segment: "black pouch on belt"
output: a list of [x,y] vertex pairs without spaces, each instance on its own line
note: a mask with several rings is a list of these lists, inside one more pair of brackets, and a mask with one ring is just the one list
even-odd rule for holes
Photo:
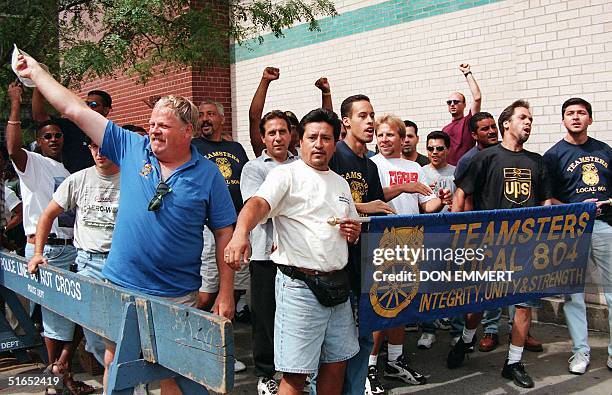
[[309,275],[287,266],[283,266],[279,265],[279,269],[285,274],[291,277],[304,281],[321,305],[328,307],[332,307],[338,305],[347,301],[350,294],[350,286],[348,274],[344,269],[327,274],[313,275]]

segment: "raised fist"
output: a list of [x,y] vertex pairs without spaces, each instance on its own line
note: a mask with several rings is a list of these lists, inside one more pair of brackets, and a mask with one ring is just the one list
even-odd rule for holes
[[315,86],[319,89],[324,93],[329,93],[330,91],[330,85],[326,77],[321,77],[316,81],[315,82]]
[[463,63],[459,65],[459,68],[462,73],[465,74],[469,72],[470,72],[470,68],[471,68],[470,64],[466,63]]
[[23,90],[22,85],[16,82],[13,82],[9,84],[8,91],[9,96],[11,103],[16,103],[20,104],[22,100],[22,94]]
[[262,79],[268,80],[271,81],[279,79],[280,75],[280,71],[278,68],[270,67],[266,67],[263,72]]

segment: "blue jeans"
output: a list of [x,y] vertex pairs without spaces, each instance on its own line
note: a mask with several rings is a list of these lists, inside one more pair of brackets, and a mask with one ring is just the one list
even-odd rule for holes
[[502,308],[499,308],[491,310],[484,310],[483,317],[481,321],[485,334],[498,334],[499,330],[499,323],[502,313]]
[[[102,281],[104,280],[101,273],[107,258],[108,254],[102,253],[92,253],[79,249],[77,251],[77,256],[75,261],[77,265],[77,273],[80,275]],[[84,336],[86,341],[85,346],[86,351],[90,352],[103,367],[104,365],[105,342],[102,337],[83,327]]]
[[[41,307],[43,321],[44,335],[48,338],[63,341],[72,341],[74,333],[75,324],[62,316],[55,313],[43,307]],[[76,256],[76,250],[74,246],[70,245],[65,245],[55,246],[45,245],[43,253],[49,264],[66,270],[70,270],[70,266],[74,263]],[[25,250],[25,258],[29,261],[34,255],[34,244],[27,243]]]
[[[608,355],[612,355],[612,226],[600,220],[595,220],[592,237],[591,248],[589,259],[589,265],[593,264],[595,272],[594,279],[600,279],[599,285],[603,288],[605,298],[609,313],[609,318],[610,338],[608,348]],[[588,344],[588,331],[584,293],[576,293],[578,294],[566,295],[566,301],[563,307],[569,331],[573,344],[572,351],[575,353],[579,351],[585,353],[590,353],[590,348]]]

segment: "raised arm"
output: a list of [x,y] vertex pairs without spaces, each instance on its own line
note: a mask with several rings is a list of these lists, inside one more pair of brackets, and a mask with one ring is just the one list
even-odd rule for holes
[[249,128],[251,144],[255,155],[259,157],[265,148],[259,129],[259,124],[263,114],[263,110],[270,82],[278,79],[280,75],[280,72],[278,68],[270,67],[266,67],[263,72],[262,78],[254,95],[249,110]]
[[16,167],[20,172],[24,172],[27,164],[27,154],[22,148],[22,133],[20,117],[20,109],[21,105],[22,89],[20,85],[14,82],[9,85],[8,90],[9,98],[11,105],[8,123],[7,124],[6,134],[7,142],[7,149],[9,156],[14,163]]
[[321,90],[322,94],[322,103],[321,107],[329,110],[333,112],[333,105],[331,96],[331,92],[330,85],[326,77],[320,77],[315,83],[316,87]]
[[44,98],[37,88],[34,88],[32,98],[32,116],[33,120],[40,123],[50,119],[50,117],[46,109],[45,102]]
[[52,106],[71,120],[89,136],[96,145],[101,146],[107,121],[105,117],[89,108],[81,98],[60,84],[32,58],[19,54],[17,66],[18,73],[23,77],[32,79],[40,92]]
[[473,102],[471,106],[471,110],[472,114],[480,112],[481,106],[481,102],[482,98],[480,89],[471,71],[471,66],[468,64],[461,64],[459,67],[460,70],[464,75],[468,84],[473,98]]

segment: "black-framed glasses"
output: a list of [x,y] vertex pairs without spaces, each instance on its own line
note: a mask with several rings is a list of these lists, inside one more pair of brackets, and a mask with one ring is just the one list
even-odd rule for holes
[[427,150],[430,152],[433,152],[434,150],[438,152],[441,152],[445,150],[447,148],[444,146],[427,146]]
[[452,105],[450,104],[456,105],[463,102],[462,100],[456,100],[452,99],[454,100],[447,100],[446,103],[448,105]]
[[163,201],[163,197],[169,193],[173,191],[164,181],[160,181],[158,185],[154,196],[149,203],[148,207],[148,211],[158,211],[161,207]]
[[94,109],[101,105],[98,102],[94,101],[86,101],[87,106],[88,106],[92,109]]
[[47,133],[43,134],[42,138],[45,140],[50,140],[54,137],[57,139],[59,139],[63,137],[63,132],[57,132],[55,133]]

